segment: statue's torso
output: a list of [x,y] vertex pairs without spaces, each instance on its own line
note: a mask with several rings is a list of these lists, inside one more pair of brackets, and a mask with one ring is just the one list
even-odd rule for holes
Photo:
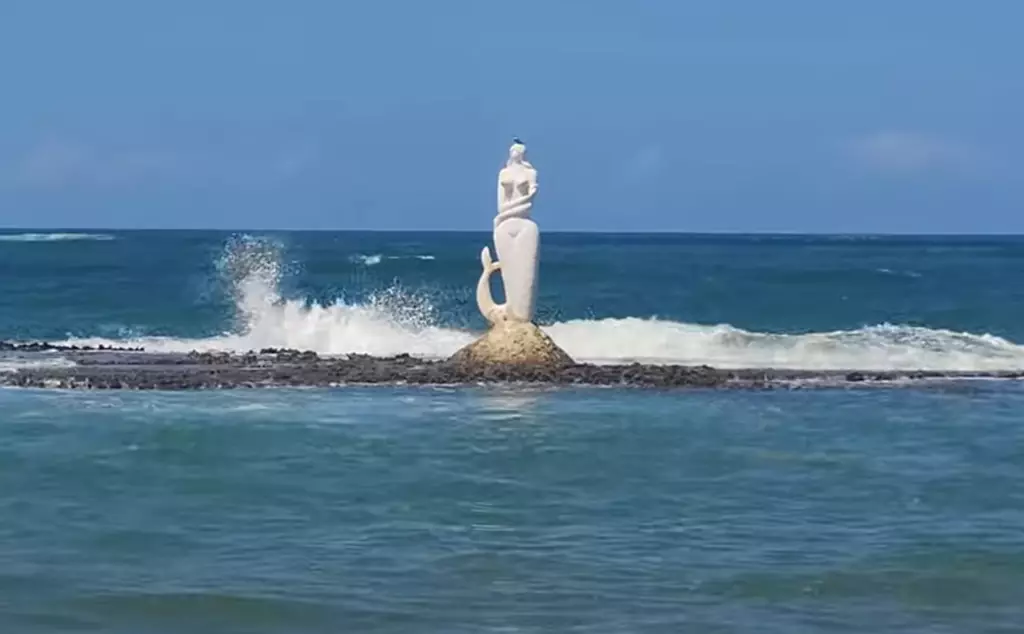
[[505,167],[499,172],[499,181],[503,189],[503,196],[505,201],[509,201],[513,199],[529,195],[531,183],[535,180],[536,171],[521,164],[516,164]]

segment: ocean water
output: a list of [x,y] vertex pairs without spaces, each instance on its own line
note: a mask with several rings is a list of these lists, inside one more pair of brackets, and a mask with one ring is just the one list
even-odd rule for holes
[[[954,386],[720,392],[506,387],[287,389],[129,394],[0,389],[0,632],[856,632],[1018,632],[1024,620],[1024,390],[1020,382],[980,381]],[[1024,368],[1024,238],[971,237],[543,235],[539,320],[556,341],[581,361],[702,363],[733,367],[992,370]],[[445,357],[483,329],[472,295],[487,234],[122,232],[36,232],[0,233],[0,339],[141,345],[153,350],[300,348],[331,354],[358,352]],[[0,372],[64,359],[0,357]]]

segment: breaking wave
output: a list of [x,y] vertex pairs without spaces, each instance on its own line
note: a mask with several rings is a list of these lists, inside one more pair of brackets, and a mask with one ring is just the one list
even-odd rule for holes
[[[545,326],[545,331],[577,361],[600,363],[706,364],[722,368],[765,368],[819,370],[885,370],[992,371],[1024,369],[1024,348],[998,336],[886,324],[847,331],[794,334],[755,333],[728,325],[702,325],[647,318],[574,319]],[[79,345],[132,345],[158,352],[216,351],[248,351],[271,347],[312,350],[324,355],[359,353],[375,355],[409,354],[426,358],[445,358],[480,334],[444,326],[428,298],[393,286],[359,303],[337,302],[325,305],[281,298],[278,290],[282,272],[280,254],[274,246],[257,239],[241,239],[230,245],[219,265],[231,282],[237,314],[235,331],[204,339],[142,338],[119,340],[84,338],[64,342]]]
[[21,233],[17,234],[0,234],[0,242],[52,242],[75,241],[110,241],[115,239],[113,235],[105,234],[79,233]]
[[555,324],[546,329],[549,335],[572,355],[601,362],[621,360],[661,363],[706,364],[723,368],[766,368],[820,370],[887,370],[992,371],[1024,369],[1024,348],[1000,337],[886,324],[852,330],[801,334],[782,334],[751,332],[727,325],[708,326],[650,319],[578,320]]

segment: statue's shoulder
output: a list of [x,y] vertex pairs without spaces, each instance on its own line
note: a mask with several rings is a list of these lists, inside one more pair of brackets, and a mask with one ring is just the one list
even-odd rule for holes
[[517,181],[536,177],[537,170],[531,165],[525,162],[520,164],[505,166],[499,173],[499,178],[503,180],[513,180]]

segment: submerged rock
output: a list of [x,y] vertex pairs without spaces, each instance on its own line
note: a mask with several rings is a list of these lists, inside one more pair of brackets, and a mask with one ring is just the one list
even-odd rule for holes
[[492,326],[485,335],[456,352],[447,362],[452,365],[465,369],[511,366],[555,370],[574,365],[573,359],[536,325],[528,322],[500,321]]

